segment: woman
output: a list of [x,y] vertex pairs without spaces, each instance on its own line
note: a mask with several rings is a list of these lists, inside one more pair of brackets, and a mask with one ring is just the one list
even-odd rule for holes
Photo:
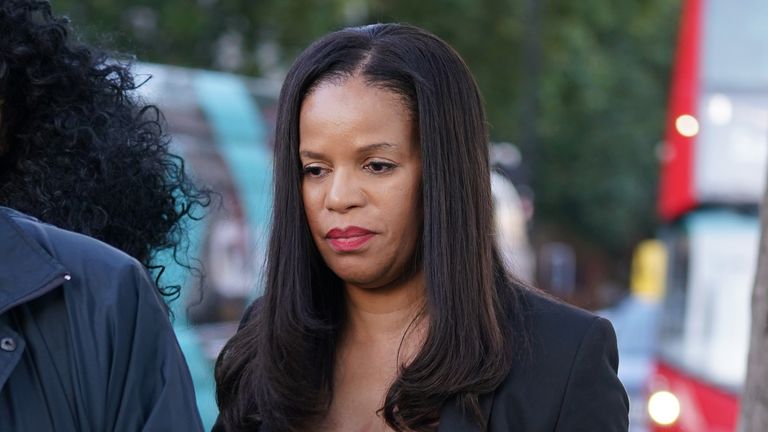
[[[129,68],[71,36],[67,19],[53,16],[48,2],[32,0],[0,0],[0,241],[0,431],[202,430],[190,377],[169,321],[162,295],[174,295],[179,287],[157,288],[146,269],[159,266],[152,257],[159,250],[178,247],[183,220],[196,205],[206,205],[206,196],[190,184],[178,157],[171,155],[159,121],[159,112],[134,100],[130,92],[136,88]],[[73,231],[95,237],[123,251]]]
[[220,430],[294,431],[299,430],[358,431],[389,430],[492,430],[548,431],[585,430],[616,431],[627,429],[628,400],[616,374],[618,360],[614,332],[608,322],[545,297],[509,278],[494,244],[486,125],[481,99],[472,76],[459,56],[437,37],[411,26],[385,24],[343,30],[323,37],[305,50],[289,71],[280,96],[276,135],[275,200],[265,294],[246,314],[240,329],[219,355],[216,370]]

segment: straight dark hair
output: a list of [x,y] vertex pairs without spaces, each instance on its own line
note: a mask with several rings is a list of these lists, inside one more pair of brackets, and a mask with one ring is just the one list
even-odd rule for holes
[[339,331],[345,319],[343,283],[325,264],[311,237],[302,201],[299,149],[299,115],[303,100],[318,84],[361,76],[370,85],[401,94],[418,126],[422,161],[423,227],[420,256],[426,279],[426,311],[428,333],[423,346],[411,363],[402,365],[386,396],[383,412],[387,424],[396,430],[434,430],[441,407],[451,397],[482,424],[478,396],[493,391],[508,374],[513,354],[513,322],[518,322],[517,283],[508,278],[494,242],[487,131],[483,104],[473,77],[459,55],[443,41],[420,28],[396,24],[379,24],[336,31],[316,41],[299,56],[287,76],[280,95],[276,134],[273,224],[269,247],[265,295],[250,309],[239,332],[226,344],[216,363],[217,400],[221,411],[219,425],[230,431],[253,430],[264,424],[270,430],[300,431],[324,416],[332,400],[334,361]]

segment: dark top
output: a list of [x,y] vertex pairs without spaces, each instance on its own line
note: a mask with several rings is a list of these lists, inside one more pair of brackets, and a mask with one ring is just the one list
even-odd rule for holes
[[[562,432],[571,431],[619,432],[628,430],[629,401],[625,391],[617,376],[618,360],[616,338],[611,322],[532,291],[526,291],[520,296],[531,347],[527,352],[518,356],[505,380],[493,394],[481,396],[480,400],[490,431]],[[439,432],[467,432],[481,430],[468,416],[463,416],[451,400],[441,410]]]
[[[617,377],[618,359],[616,336],[609,321],[550,298],[536,291],[527,290],[520,293],[521,309],[530,346],[522,349],[511,366],[509,374],[494,393],[480,396],[480,403],[489,431],[544,432],[623,432],[628,430],[629,401],[625,390]],[[438,432],[472,432],[481,430],[473,416],[462,412],[452,399],[441,408]],[[246,310],[241,327],[248,318],[258,300]],[[224,431],[223,425],[217,423],[213,431]],[[267,427],[262,427],[259,432],[267,432]]]
[[0,431],[202,431],[189,373],[170,325],[164,304],[146,271],[138,262],[121,252],[94,239],[56,228],[4,207],[0,207]]

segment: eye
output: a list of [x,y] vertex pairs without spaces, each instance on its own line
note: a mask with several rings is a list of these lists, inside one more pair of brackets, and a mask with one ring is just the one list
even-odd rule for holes
[[303,167],[302,174],[307,177],[314,178],[319,178],[325,175],[328,170],[320,166],[314,165],[311,165]]
[[372,173],[377,174],[382,174],[391,172],[395,167],[396,169],[396,164],[388,162],[380,161],[371,161],[364,166],[364,169]]

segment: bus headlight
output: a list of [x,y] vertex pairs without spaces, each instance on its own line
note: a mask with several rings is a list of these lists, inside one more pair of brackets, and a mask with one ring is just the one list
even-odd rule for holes
[[697,119],[693,116],[688,114],[684,114],[676,118],[675,125],[676,129],[680,135],[690,138],[696,136],[699,131],[699,123]]
[[648,401],[648,413],[653,421],[660,425],[670,425],[676,422],[680,415],[681,408],[679,400],[674,394],[668,391],[657,391],[651,395]]

